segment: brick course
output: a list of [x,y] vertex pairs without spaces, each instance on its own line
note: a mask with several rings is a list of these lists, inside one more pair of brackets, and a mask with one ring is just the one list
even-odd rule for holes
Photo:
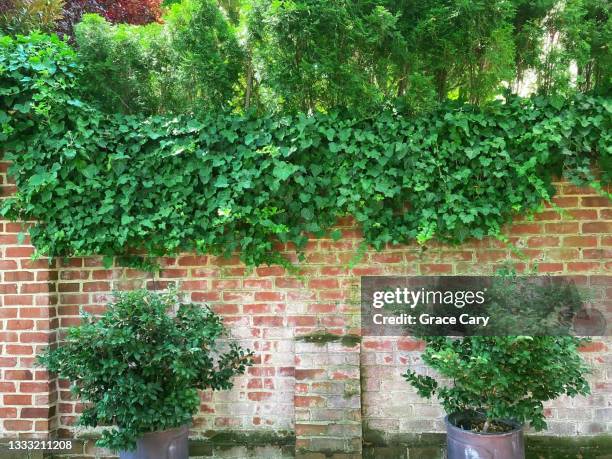
[[[264,266],[249,270],[235,259],[186,254],[162,259],[163,269],[157,277],[131,269],[116,267],[105,269],[99,256],[55,261],[29,259],[34,250],[27,241],[18,243],[21,225],[0,220],[0,394],[0,436],[38,436],[69,435],[80,408],[71,397],[67,384],[34,367],[34,355],[47,345],[56,343],[61,329],[78,323],[79,308],[100,314],[114,289],[163,288],[176,284],[188,300],[207,303],[224,318],[233,338],[256,352],[256,362],[229,392],[202,392],[201,410],[194,420],[194,437],[212,430],[295,431],[297,447],[309,450],[340,450],[357,455],[361,449],[362,427],[391,434],[444,431],[441,407],[420,398],[401,376],[409,365],[427,372],[419,358],[424,344],[409,338],[365,337],[357,344],[339,339],[321,344],[305,342],[302,337],[321,332],[336,336],[359,335],[359,275],[427,275],[490,274],[507,262],[513,262],[519,270],[537,265],[540,273],[573,274],[578,282],[598,287],[608,298],[612,297],[612,205],[592,190],[558,182],[559,194],[554,201],[566,211],[562,214],[549,208],[531,218],[521,217],[504,232],[523,253],[524,259],[495,239],[472,241],[457,247],[440,244],[392,246],[381,252],[368,251],[352,269],[347,263],[354,258],[362,238],[349,217],[338,224],[344,235],[340,241],[323,239],[310,241],[300,276],[292,276],[279,266]],[[550,428],[547,434],[562,435],[612,433],[612,421],[609,412],[612,402],[612,340],[601,338],[582,350],[586,359],[593,365],[592,395],[571,400],[563,398],[546,405]],[[0,182],[9,194],[14,191],[0,162]],[[612,312],[612,300],[606,303]]]

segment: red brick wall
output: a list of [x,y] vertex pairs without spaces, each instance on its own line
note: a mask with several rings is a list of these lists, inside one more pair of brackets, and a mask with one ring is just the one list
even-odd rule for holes
[[[164,268],[158,277],[126,268],[104,269],[99,258],[79,258],[60,261],[50,269],[45,261],[30,262],[31,247],[17,243],[18,225],[0,221],[0,322],[2,330],[0,434],[66,432],[78,414],[78,405],[71,399],[65,383],[51,380],[43,370],[32,368],[34,352],[56,339],[56,330],[78,323],[79,307],[91,312],[101,312],[113,289],[163,288],[176,283],[190,301],[208,303],[225,318],[233,337],[256,352],[257,362],[230,392],[202,393],[202,410],[195,420],[194,434],[223,429],[295,430],[299,447],[322,450],[338,448],[353,452],[360,449],[361,425],[394,433],[442,430],[440,407],[420,399],[400,376],[408,365],[420,365],[421,344],[410,339],[364,338],[361,344],[334,342],[319,346],[301,341],[298,337],[320,331],[336,335],[359,334],[359,275],[489,274],[509,259],[520,269],[537,261],[540,272],[576,275],[578,281],[591,282],[612,298],[612,211],[611,202],[589,190],[561,183],[555,203],[567,211],[565,215],[549,208],[530,221],[523,219],[505,231],[528,259],[523,261],[500,242],[490,239],[454,247],[435,244],[390,247],[382,252],[368,251],[356,266],[348,268],[361,240],[350,219],[341,223],[344,236],[339,242],[323,239],[310,241],[300,277],[292,276],[279,267],[260,267],[250,271],[237,261],[205,256],[186,255],[163,259]],[[593,396],[561,401],[550,404],[551,434],[611,432],[612,381],[610,341],[602,338],[585,351],[585,356],[594,366],[592,381]],[[0,185],[8,183],[0,171]]]

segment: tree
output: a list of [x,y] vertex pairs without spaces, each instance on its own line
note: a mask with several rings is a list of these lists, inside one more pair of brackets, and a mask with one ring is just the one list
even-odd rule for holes
[[609,1],[597,0],[568,0],[560,15],[561,27],[564,32],[562,38],[562,44],[566,49],[569,60],[576,63],[578,78],[577,85],[580,90],[584,92],[592,90],[600,94],[610,94],[612,86],[612,50],[610,44],[612,40],[612,6]]
[[[267,103],[292,111],[328,110],[343,104],[350,109],[358,109],[374,105],[382,99],[379,85],[385,85],[387,78],[385,72],[376,79],[374,64],[372,58],[377,48],[393,45],[394,38],[399,38],[394,31],[394,18],[381,8],[375,11],[371,2],[308,0],[280,2],[269,0],[254,1],[248,20],[249,33],[254,43],[254,55],[261,84],[262,96]],[[390,63],[381,60],[375,64],[382,70]]]
[[[515,73],[516,40],[514,24],[518,8],[510,1],[481,0],[471,1],[455,0],[395,1],[365,0],[356,2],[308,0],[282,2],[259,0],[254,3],[248,19],[249,32],[254,44],[256,62],[264,98],[285,109],[307,111],[332,109],[340,105],[365,113],[387,101],[398,98],[414,109],[430,107],[435,99],[442,101],[451,95],[476,104],[489,100],[498,93],[501,84],[513,80]],[[529,45],[537,46],[538,42],[532,40],[522,45],[522,55],[526,55]],[[532,17],[522,8],[523,22]]]
[[164,24],[154,23],[140,26],[123,24],[114,25],[100,16],[86,15],[83,20],[76,28],[76,40],[80,59],[83,64],[83,72],[80,84],[87,99],[97,102],[106,112],[120,111],[126,113],[178,113],[229,110],[240,76],[243,63],[243,53],[233,29],[213,2],[209,0],[186,0],[174,6],[164,18]]

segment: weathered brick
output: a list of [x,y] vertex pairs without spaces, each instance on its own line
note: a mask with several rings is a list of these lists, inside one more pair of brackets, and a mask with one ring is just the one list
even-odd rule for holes
[[3,399],[4,404],[9,406],[14,405],[30,405],[32,401],[32,395],[12,395],[4,394]]
[[579,222],[566,222],[564,223],[549,223],[545,224],[545,233],[550,234],[575,234],[579,233]]
[[212,280],[212,288],[216,290],[237,289],[242,288],[242,280],[238,279],[225,279],[221,280]]
[[564,267],[563,263],[538,263],[537,267],[539,273],[548,273],[559,272],[559,273],[563,272],[564,268]]
[[60,272],[59,278],[62,280],[79,280],[88,279],[90,275],[90,271],[72,270],[64,270]]
[[598,241],[596,236],[584,236],[567,236],[563,237],[562,245],[566,247],[597,247]]
[[294,372],[296,380],[307,380],[318,379],[322,378],[325,374],[325,370],[319,369],[295,369]]
[[589,259],[612,260],[612,248],[605,248],[600,249],[584,249],[582,252],[582,257],[585,259]]
[[275,277],[284,275],[285,271],[284,268],[277,266],[270,266],[266,267],[260,267],[256,269],[257,275],[261,277],[266,277],[271,276]]
[[34,280],[34,273],[27,271],[9,271],[4,273],[4,282],[11,282],[30,281]]
[[257,326],[280,327],[282,326],[284,321],[283,317],[277,316],[257,316],[253,318],[253,325]]
[[308,396],[296,395],[294,398],[294,403],[296,407],[323,407],[326,405],[325,398],[318,396]]
[[255,301],[268,301],[272,302],[281,301],[283,300],[283,294],[280,292],[275,292],[270,291],[266,292],[255,292]]
[[20,417],[25,419],[38,418],[47,418],[49,414],[49,408],[22,408],[20,413]]
[[4,373],[4,379],[7,380],[31,380],[33,379],[33,375],[31,371],[29,370],[6,370]]
[[539,247],[558,247],[560,243],[560,238],[555,236],[540,236],[536,237],[531,237],[527,239],[527,246],[536,248]]
[[380,267],[355,267],[352,271],[354,276],[375,276],[384,274],[384,270]]
[[47,293],[51,292],[49,283],[24,283],[20,284],[19,289],[19,293],[23,294],[40,293]]
[[521,224],[516,224],[512,225],[510,229],[510,233],[514,235],[523,235],[540,234],[542,231],[542,225],[537,223],[523,223]]
[[587,223],[582,223],[582,232],[588,234],[596,233],[600,233],[611,234],[612,232],[612,222],[591,222]]
[[453,266],[450,264],[446,264],[442,263],[438,264],[430,264],[424,263],[420,265],[420,271],[422,275],[428,275],[451,274],[453,271]]
[[600,263],[594,262],[569,262],[567,265],[567,269],[572,272],[597,271],[601,269]]
[[34,252],[34,247],[7,247],[5,251],[5,258],[28,258],[32,256]]
[[607,197],[601,196],[582,196],[581,199],[581,206],[586,207],[603,207],[605,208],[610,207],[610,201]]
[[49,389],[49,384],[46,382],[21,382],[19,385],[20,392],[25,393],[34,393],[47,392]]
[[300,437],[306,436],[310,436],[325,435],[328,431],[328,425],[324,424],[296,424],[295,429],[295,434]]
[[424,342],[420,340],[401,340],[397,342],[398,350],[405,351],[420,351],[424,350]]
[[5,306],[9,306],[14,305],[14,306],[33,305],[33,295],[3,295],[2,299]]
[[104,292],[109,291],[111,290],[111,286],[109,282],[84,282],[82,285],[82,291],[85,292]]
[[0,419],[18,418],[17,417],[17,409],[15,408],[6,408],[0,407]]
[[602,342],[593,341],[593,342],[584,345],[580,347],[580,351],[583,352],[602,352],[607,350],[606,345]]
[[338,279],[334,278],[321,278],[317,279],[311,279],[308,284],[308,287],[312,289],[335,289],[339,288],[339,284]]
[[5,348],[5,353],[9,355],[32,355],[33,353],[33,348],[32,346],[20,345],[6,345]]
[[8,431],[13,431],[24,432],[32,430],[33,426],[33,421],[17,420],[4,420],[4,428]]
[[44,332],[22,332],[19,337],[19,341],[22,343],[45,343],[49,340],[49,335]]

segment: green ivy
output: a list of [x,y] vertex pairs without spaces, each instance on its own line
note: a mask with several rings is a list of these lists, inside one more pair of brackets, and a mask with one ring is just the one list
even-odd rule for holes
[[611,100],[581,95],[571,99],[556,97],[523,99],[511,96],[482,108],[466,105],[449,105],[421,117],[409,117],[390,109],[361,119],[329,114],[288,116],[212,115],[202,118],[104,114],[72,97],[72,63],[66,44],[48,41],[46,45],[69,64],[55,65],[51,51],[49,61],[37,62],[40,47],[24,44],[26,38],[0,40],[0,91],[11,96],[2,98],[0,113],[8,159],[13,162],[9,172],[17,181],[18,193],[6,201],[0,213],[16,221],[37,221],[29,232],[39,253],[50,256],[117,255],[142,251],[154,257],[185,251],[229,255],[238,251],[246,265],[289,263],[274,247],[277,242],[292,243],[300,254],[310,236],[342,237],[341,231],[332,229],[339,216],[354,215],[368,243],[380,250],[387,244],[424,243],[432,239],[453,243],[499,235],[502,227],[517,214],[537,211],[554,194],[553,176],[563,173],[578,182],[594,182],[591,169],[599,163],[604,181],[612,178],[610,136]]

